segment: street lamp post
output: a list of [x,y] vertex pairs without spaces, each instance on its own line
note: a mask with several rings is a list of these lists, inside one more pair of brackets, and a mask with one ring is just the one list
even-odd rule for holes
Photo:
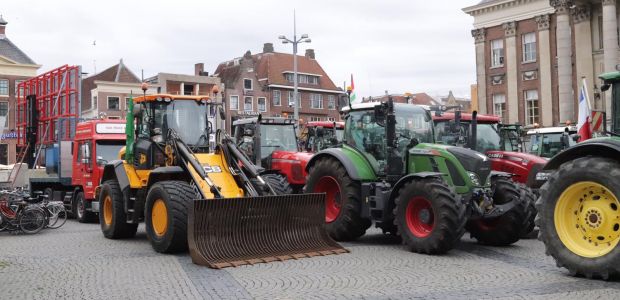
[[283,35],[279,36],[279,38],[284,45],[289,43],[293,44],[293,79],[294,89],[293,94],[294,104],[294,118],[296,123],[299,124],[299,106],[298,85],[297,60],[297,47],[299,43],[310,43],[311,41],[307,34],[302,34],[300,38],[297,40],[296,29],[296,21],[295,10],[294,13],[294,31],[292,40],[287,38]]

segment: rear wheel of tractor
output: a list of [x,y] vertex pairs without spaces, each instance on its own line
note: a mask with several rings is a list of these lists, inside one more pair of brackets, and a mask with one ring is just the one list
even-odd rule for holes
[[418,253],[435,254],[445,253],[454,247],[463,235],[466,218],[466,208],[451,188],[441,181],[436,179],[413,180],[402,187],[396,200],[394,212],[395,217],[394,221],[403,242],[410,251]]
[[194,190],[187,182],[181,181],[163,181],[153,185],[150,189],[147,196],[146,203],[145,223],[147,235],[155,251],[162,253],[172,253],[184,251],[188,249],[187,230],[188,214],[196,194]]
[[285,177],[279,174],[264,174],[266,175],[262,175],[263,180],[269,185],[273,188],[272,189],[276,192],[276,195],[286,195],[294,193],[290,185]]
[[304,190],[308,193],[325,193],[326,228],[331,237],[339,241],[353,240],[365,234],[366,230],[370,227],[372,221],[362,218],[360,214],[362,206],[360,183],[351,179],[346,170],[337,160],[329,158],[320,160],[310,169]]
[[536,197],[532,190],[528,187],[522,184],[517,184],[520,192],[520,199],[527,202],[526,211],[526,215],[520,236],[521,238],[530,239],[536,238],[537,232],[535,229],[535,218],[537,214],[537,211],[535,207]]
[[618,179],[620,175],[620,164],[612,159],[596,157],[584,157],[565,163],[549,177],[548,181],[541,187],[541,195],[536,204],[539,214],[536,220],[540,231],[539,238],[545,245],[547,254],[554,258],[558,266],[566,268],[573,275],[581,275],[591,278],[607,278],[620,275],[620,183]]
[[516,201],[516,205],[507,212],[498,217],[490,219],[479,219],[468,222],[466,228],[475,239],[481,244],[493,246],[504,246],[512,244],[519,240],[524,224],[527,224],[528,215],[527,214],[527,199],[523,199],[518,187],[512,180],[505,178],[498,178],[493,180],[492,185],[494,186],[493,203],[498,205],[505,204],[511,201]]
[[97,216],[94,212],[86,210],[84,195],[83,191],[78,191],[75,196],[73,206],[73,213],[77,220],[81,223],[93,223],[97,221]]
[[99,216],[100,223],[102,231],[105,237],[111,239],[131,238],[135,236],[137,230],[138,224],[127,223],[127,217],[124,208],[124,199],[123,194],[117,181],[115,180],[108,180],[102,183],[99,201],[101,205]]

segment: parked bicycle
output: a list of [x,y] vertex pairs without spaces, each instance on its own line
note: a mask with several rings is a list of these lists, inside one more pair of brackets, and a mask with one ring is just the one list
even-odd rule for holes
[[64,225],[67,219],[67,212],[62,202],[56,201],[48,201],[46,196],[40,195],[36,195],[33,197],[27,192],[22,189],[8,190],[0,191],[0,231],[21,232],[28,234],[32,234],[37,233],[44,228],[56,229]]

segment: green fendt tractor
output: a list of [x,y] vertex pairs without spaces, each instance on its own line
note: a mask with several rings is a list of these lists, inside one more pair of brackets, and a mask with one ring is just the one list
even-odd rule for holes
[[555,170],[541,189],[541,195],[536,204],[539,213],[536,220],[540,230],[539,239],[545,243],[547,254],[552,256],[556,261],[558,266],[568,269],[572,275],[581,275],[590,278],[607,278],[620,275],[620,115],[620,72],[612,72],[599,76],[605,82],[601,89],[606,90],[612,87],[612,123],[610,137],[591,139],[580,143],[554,156],[545,166],[545,170]]
[[521,199],[518,187],[511,181],[510,174],[491,171],[491,162],[485,155],[465,148],[434,144],[433,124],[429,112],[418,106],[406,104],[395,104],[391,99],[386,102],[365,103],[353,105],[343,109],[346,120],[345,124],[344,143],[337,147],[326,149],[316,154],[307,165],[308,174],[305,192],[326,193],[326,226],[331,236],[338,240],[351,240],[362,236],[373,222],[386,233],[399,235],[411,251],[430,254],[446,252],[455,246],[466,229],[481,243],[492,245],[508,245],[518,241],[521,228],[528,225],[527,200]]

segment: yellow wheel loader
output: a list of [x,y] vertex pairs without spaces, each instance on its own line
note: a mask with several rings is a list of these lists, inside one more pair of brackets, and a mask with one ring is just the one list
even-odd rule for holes
[[140,222],[144,221],[148,238],[155,251],[165,253],[185,251],[188,247],[194,263],[216,268],[348,252],[329,237],[324,228],[324,194],[282,195],[291,189],[285,178],[278,174],[265,174],[264,170],[255,166],[236,146],[230,136],[218,130],[215,145],[209,145],[214,129],[211,121],[216,111],[223,116],[221,105],[204,96],[188,96],[160,94],[139,97],[130,101],[127,119],[127,145],[119,154],[119,160],[105,164],[100,187],[96,190],[101,204],[100,215],[101,230],[107,239],[133,238]]

